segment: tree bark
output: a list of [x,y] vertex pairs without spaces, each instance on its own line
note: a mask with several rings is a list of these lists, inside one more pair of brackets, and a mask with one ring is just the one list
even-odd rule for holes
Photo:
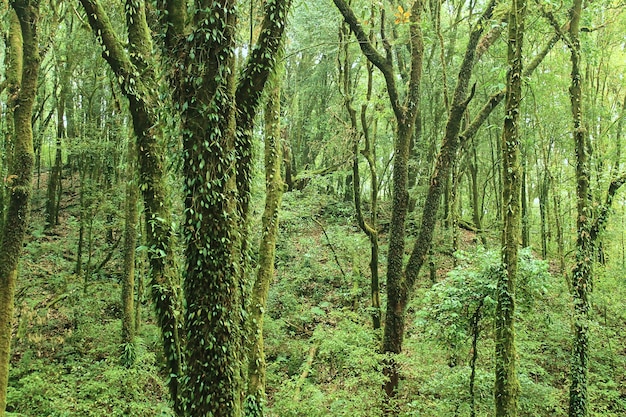
[[[5,76],[5,83],[7,92],[8,104],[6,111],[6,120],[5,118],[6,129],[4,133],[4,151],[2,155],[3,169],[1,173],[3,178],[7,178],[13,160],[15,136],[15,127],[13,122],[15,102],[20,88],[23,66],[22,46],[23,42],[19,19],[12,11],[9,15],[9,31],[7,37],[8,42],[5,57],[5,63],[6,67]],[[10,197],[10,189],[4,181],[0,186],[2,189],[2,205],[0,208],[0,237],[6,220],[8,201]]]
[[262,234],[259,252],[259,264],[256,278],[252,292],[252,298],[249,322],[251,327],[250,331],[251,345],[249,349],[248,366],[248,383],[246,405],[246,416],[251,417],[260,417],[264,415],[266,368],[263,331],[264,313],[270,284],[274,277],[275,248],[278,231],[278,214],[282,197],[285,187],[281,175],[281,164],[282,156],[280,114],[280,93],[284,64],[279,56],[277,65],[268,83],[271,87],[265,109],[265,148],[264,152],[265,164],[266,195],[265,208],[262,218]]
[[[349,59],[349,45],[348,38],[350,34],[348,27],[343,23],[339,31],[340,45],[338,58],[339,76],[342,81],[340,86],[344,100],[344,104],[350,120],[350,134],[352,141],[353,154],[352,171],[353,191],[352,195],[358,224],[360,228],[370,241],[370,297],[372,313],[372,325],[375,330],[381,327],[381,314],[380,291],[378,268],[379,256],[378,233],[376,224],[377,220],[378,184],[375,157],[375,147],[369,129],[367,118],[367,109],[372,96],[373,67],[370,61],[366,62],[367,74],[366,102],[362,104],[359,118],[353,102],[354,92],[354,86],[352,82],[351,69],[353,64]],[[360,153],[367,160],[371,179],[371,190],[370,194],[371,214],[368,223],[363,213],[360,190],[361,179],[359,165],[359,157]],[[364,150],[359,149],[362,138],[364,142]],[[373,40],[373,27],[370,31],[369,38]],[[359,128],[359,119],[360,119],[361,128]]]
[[[431,244],[435,226],[437,214],[445,180],[451,171],[452,162],[460,145],[460,130],[462,119],[468,104],[473,97],[474,89],[468,92],[474,61],[476,48],[486,22],[490,19],[496,1],[491,1],[474,27],[470,35],[464,58],[459,71],[456,88],[453,97],[443,140],[431,179],[424,206],[420,231],[413,248],[405,270],[405,278],[399,301],[400,310],[404,313],[414,286]],[[404,333],[397,332],[401,341]]]
[[62,195],[59,191],[61,187],[62,161],[62,141],[66,135],[65,120],[65,111],[67,99],[71,87],[70,80],[73,65],[70,57],[66,55],[66,60],[65,64],[57,63],[57,71],[60,72],[59,81],[61,91],[57,98],[57,127],[55,157],[54,164],[50,172],[47,189],[46,212],[45,210],[46,220],[45,227],[48,229],[57,225],[59,217],[59,201]]
[[494,394],[497,417],[517,417],[519,386],[517,376],[514,323],[515,303],[515,285],[518,267],[518,249],[520,240],[522,171],[520,165],[520,136],[519,132],[520,104],[522,97],[522,52],[526,6],[524,0],[512,0],[512,7],[509,13],[508,32],[508,66],[504,125],[502,137],[503,182],[502,199],[503,204],[502,259],[502,267],[498,277],[495,328],[495,385]]
[[7,179],[10,194],[7,212],[7,221],[0,240],[0,417],[4,417],[6,407],[11,338],[12,333],[14,301],[18,264],[29,223],[29,216],[34,160],[32,119],[32,111],[37,89],[37,80],[40,63],[38,43],[39,2],[27,0],[15,0],[11,4],[17,18],[11,17],[11,31],[21,31],[21,43],[18,35],[10,38],[9,51],[15,58],[15,64],[23,63],[18,73],[19,89],[11,92],[10,104],[13,108],[14,138],[13,148],[14,154]]
[[577,227],[576,260],[572,275],[572,288],[574,307],[574,338],[572,351],[569,417],[586,417],[588,413],[587,379],[588,375],[589,313],[590,304],[589,299],[590,286],[592,282],[593,242],[591,236],[592,208],[590,198],[590,173],[589,158],[590,152],[586,130],[583,123],[582,91],[581,54],[579,35],[582,4],[582,0],[574,0],[571,12],[571,20],[569,30],[569,41],[571,64],[571,84],[569,89],[573,124],[573,132],[576,155],[577,205]]
[[169,378],[168,383],[170,393],[177,415],[182,415],[183,411],[179,387],[182,374],[181,337],[179,333],[180,323],[178,319],[180,307],[177,295],[178,277],[173,269],[170,207],[165,179],[165,154],[159,141],[161,133],[157,113],[159,104],[153,82],[157,79],[148,58],[152,52],[150,33],[145,18],[145,6],[143,2],[128,1],[127,14],[130,58],[121,43],[116,37],[107,14],[97,0],[81,0],[93,32],[98,35],[97,39],[106,50],[103,57],[109,64],[120,83],[123,94],[128,98],[137,142],[139,175],[139,187],[142,193],[144,204],[146,235],[146,243],[150,267],[149,286],[163,338],[163,349],[167,361]]
[[[237,82],[234,75],[235,31],[237,20],[236,2],[232,0],[202,2],[192,18],[189,34],[173,13],[164,14],[169,32],[186,36],[172,36],[170,46],[174,67],[182,70],[171,76],[175,102],[181,110],[183,137],[185,216],[183,231],[185,242],[186,270],[183,288],[185,300],[186,361],[185,392],[187,412],[193,415],[204,416],[236,417],[241,415],[244,392],[242,373],[245,350],[243,315],[247,240],[246,233],[251,173],[252,127],[263,89],[274,64],[284,28],[290,1],[274,0],[265,2],[264,18],[259,37]],[[184,2],[167,2],[168,9],[178,9]]]
[[130,139],[128,145],[128,153],[126,187],[126,212],[124,236],[124,276],[122,286],[122,304],[123,308],[122,323],[122,345],[133,345],[135,337],[135,310],[134,306],[135,294],[135,259],[137,234],[138,214],[137,206],[138,198],[138,192],[135,178],[136,174],[136,164],[133,162],[136,157],[135,147],[133,143],[134,138]]

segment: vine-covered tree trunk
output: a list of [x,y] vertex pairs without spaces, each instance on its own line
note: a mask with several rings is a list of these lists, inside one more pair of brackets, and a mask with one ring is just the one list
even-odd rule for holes
[[[397,303],[399,308],[404,314],[421,268],[424,263],[432,242],[438,211],[446,177],[450,175],[453,161],[462,142],[465,138],[459,136],[462,120],[468,105],[474,94],[474,88],[469,91],[469,84],[475,59],[475,52],[486,23],[491,17],[496,1],[490,1],[485,10],[471,31],[463,60],[461,64],[446,126],[444,136],[431,178],[422,213],[422,217],[419,235],[415,242],[404,273],[405,277]],[[402,343],[403,332],[398,334],[400,343]],[[404,326],[404,318],[401,325]]]
[[278,214],[285,185],[282,180],[280,168],[282,157],[280,114],[280,86],[284,72],[284,64],[279,56],[274,72],[268,82],[271,86],[268,96],[264,114],[265,130],[265,146],[264,150],[266,191],[265,209],[262,218],[262,234],[259,252],[259,262],[256,279],[252,291],[252,299],[249,315],[250,330],[249,334],[251,339],[248,360],[248,383],[246,405],[246,416],[253,417],[262,417],[264,413],[266,372],[263,331],[264,313],[270,284],[274,276],[275,249],[278,232]]
[[581,49],[579,35],[582,6],[582,0],[574,0],[571,12],[571,20],[569,30],[569,44],[571,55],[571,84],[569,89],[573,122],[573,132],[576,155],[577,205],[577,233],[575,265],[572,274],[572,288],[574,307],[574,336],[572,352],[569,417],[586,417],[588,413],[587,379],[588,375],[589,321],[589,310],[590,306],[589,297],[592,281],[592,265],[594,257],[593,244],[591,233],[592,209],[590,198],[590,174],[589,158],[590,152],[586,130],[583,124],[583,101],[581,63]]
[[[491,16],[496,1],[491,1],[472,31],[460,70],[443,141],[431,180],[429,189],[423,209],[422,224],[406,269],[403,265],[405,243],[404,226],[408,202],[408,167],[409,145],[414,131],[419,105],[419,89],[422,66],[423,44],[420,25],[423,4],[419,1],[414,2],[410,12],[411,65],[407,93],[403,104],[399,99],[392,62],[380,54],[371,43],[351,8],[344,0],[334,0],[335,4],[355,35],[364,54],[382,73],[385,79],[388,94],[397,121],[397,130],[394,142],[394,155],[392,213],[389,236],[389,245],[387,275],[387,304],[383,345],[383,352],[397,354],[401,352],[404,333],[406,308],[412,291],[431,244],[438,209],[446,176],[450,175],[450,166],[461,141],[459,137],[462,118],[474,92],[468,94],[468,88],[474,62],[476,48],[486,22]],[[400,376],[392,354],[384,371],[388,379],[384,387],[388,397],[395,396]]]
[[174,68],[182,68],[171,76],[175,100],[182,112],[185,208],[184,239],[187,264],[183,289],[185,300],[186,361],[185,390],[187,413],[194,416],[238,417],[242,414],[243,389],[242,372],[245,351],[243,314],[247,239],[246,230],[251,174],[252,129],[257,107],[268,76],[273,69],[284,27],[290,0],[272,0],[265,3],[264,18],[257,43],[251,52],[238,81],[235,80],[235,29],[237,22],[236,2],[208,0],[199,4],[190,17],[191,26],[187,32],[184,2],[168,1],[166,46],[174,52]]
[[11,31],[20,31],[22,36],[10,36],[11,42],[8,47],[16,65],[15,69],[19,69],[18,78],[18,89],[10,91],[10,104],[13,108],[14,138],[13,148],[14,154],[7,179],[10,194],[7,212],[7,220],[0,242],[0,417],[5,415],[14,303],[18,264],[29,222],[30,201],[34,160],[32,123],[31,118],[37,87],[37,80],[40,62],[38,43],[39,3],[35,0],[15,0],[11,4],[18,19],[12,18]]
[[517,407],[519,392],[519,383],[517,378],[514,321],[515,315],[515,287],[518,265],[518,250],[520,241],[522,172],[520,165],[520,145],[519,122],[520,104],[522,97],[522,54],[525,11],[526,7],[524,0],[512,0],[508,26],[508,65],[504,124],[502,138],[503,181],[502,198],[503,204],[502,259],[503,265],[498,276],[495,327],[495,385],[494,394],[497,417],[513,417],[517,415]]
[[168,384],[176,415],[184,414],[179,388],[182,371],[181,343],[179,315],[180,303],[176,294],[178,279],[173,268],[173,256],[170,206],[165,178],[165,154],[159,141],[161,133],[157,115],[159,104],[154,84],[156,73],[149,60],[152,53],[152,42],[146,20],[144,3],[140,1],[129,1],[126,6],[130,56],[116,37],[108,16],[99,2],[92,0],[81,0],[93,32],[99,35],[97,39],[108,52],[103,55],[120,82],[122,91],[129,101],[134,131],[137,141],[137,152],[140,188],[144,203],[146,238],[150,271],[149,280],[150,291],[163,337],[163,348],[167,362],[169,378]]
[[[422,66],[423,46],[420,22],[423,5],[420,1],[413,2],[410,15],[410,43],[411,59],[408,85],[404,100],[400,101],[398,89],[396,82],[397,77],[389,50],[390,46],[386,46],[388,52],[386,57],[378,52],[348,3],[343,0],[333,0],[359,42],[359,46],[366,57],[384,76],[388,95],[396,120],[396,132],[394,140],[394,155],[392,195],[392,214],[389,235],[389,245],[387,275],[387,285],[388,301],[383,346],[385,352],[396,354],[401,352],[402,341],[404,330],[404,307],[399,303],[404,287],[403,261],[405,244],[405,221],[408,208],[408,169],[409,147],[414,131],[419,105],[419,96]],[[385,391],[390,398],[396,394],[399,378],[394,358],[390,358],[383,371],[388,378],[385,384]],[[383,43],[388,44],[388,39],[383,39]]]

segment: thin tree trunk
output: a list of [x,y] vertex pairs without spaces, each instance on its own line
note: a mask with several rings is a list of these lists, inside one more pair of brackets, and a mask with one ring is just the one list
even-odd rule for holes
[[[366,64],[367,72],[367,83],[366,102],[362,104],[360,114],[361,129],[358,128],[357,111],[353,108],[354,87],[351,81],[351,73],[352,63],[348,58],[349,44],[348,40],[349,30],[345,22],[341,27],[339,33],[341,47],[339,51],[338,62],[340,77],[343,81],[341,86],[345,105],[350,121],[350,133],[352,137],[353,155],[352,173],[353,185],[353,198],[358,225],[370,240],[370,296],[372,312],[372,324],[374,329],[379,329],[381,325],[381,315],[380,292],[378,269],[379,250],[378,241],[378,232],[376,227],[377,217],[378,185],[374,146],[367,120],[367,113],[368,105],[371,99],[373,82],[373,66],[369,60]],[[368,163],[372,184],[370,193],[371,205],[371,214],[369,222],[365,220],[363,212],[360,192],[361,180],[359,165],[359,154],[363,155]],[[360,139],[364,139],[364,149],[360,150]],[[373,27],[369,35],[369,40],[373,39]]]
[[521,224],[522,226],[521,231],[521,235],[522,247],[529,247],[530,245],[529,215],[528,210],[528,203],[527,180],[527,167],[525,151],[520,154],[522,158],[521,165]]
[[590,173],[589,158],[590,152],[586,129],[583,124],[582,88],[581,59],[581,49],[579,37],[579,28],[582,10],[582,0],[574,0],[569,31],[569,35],[571,58],[571,84],[569,89],[573,122],[573,131],[576,154],[577,202],[577,228],[576,261],[572,276],[572,288],[574,308],[574,336],[572,352],[569,417],[588,417],[588,399],[587,390],[588,386],[589,310],[590,306],[589,297],[592,281],[593,243],[591,236],[592,209],[590,198]]
[[522,174],[520,166],[520,135],[519,131],[520,107],[522,96],[522,55],[524,28],[524,22],[526,7],[524,0],[512,0],[512,7],[509,13],[507,90],[506,96],[504,126],[502,135],[503,185],[502,194],[504,224],[502,234],[502,268],[498,275],[495,329],[495,383],[494,396],[496,407],[496,417],[517,417],[519,383],[517,377],[514,320],[515,316],[515,285],[518,268],[518,249],[520,237],[521,207],[521,186]]
[[259,251],[259,264],[256,278],[252,292],[252,302],[250,308],[250,336],[252,340],[248,360],[248,384],[246,404],[246,412],[248,417],[260,417],[264,415],[266,372],[263,329],[264,313],[270,284],[274,277],[274,266],[276,241],[278,233],[278,214],[282,197],[285,187],[281,175],[281,165],[282,155],[280,115],[280,96],[282,76],[284,72],[284,65],[281,52],[276,68],[268,81],[271,87],[269,91],[267,104],[265,110],[265,169],[266,191],[265,211],[262,217],[262,238]]
[[135,252],[137,235],[138,213],[137,206],[138,196],[138,192],[135,180],[136,170],[136,165],[134,161],[136,157],[135,147],[132,141],[135,138],[131,138],[128,144],[127,174],[126,183],[126,212],[124,236],[124,276],[122,286],[122,304],[123,308],[122,323],[122,345],[132,345],[134,342],[136,325],[134,304],[135,294]]
[[[460,130],[463,116],[474,93],[474,88],[468,88],[474,63],[476,49],[481,35],[487,22],[491,17],[496,1],[490,1],[483,13],[472,29],[463,61],[460,67],[444,136],[434,170],[431,176],[430,185],[423,208],[422,221],[418,237],[415,242],[401,281],[400,288],[396,295],[398,299],[388,304],[385,331],[385,352],[398,353],[402,343],[404,332],[404,316],[407,305],[423,264],[431,246],[439,206],[445,179],[450,174],[452,163],[461,143]],[[398,383],[398,371],[396,367],[391,374],[393,378],[387,392],[395,391]],[[387,343],[388,335],[391,343]]]
[[61,70],[60,83],[61,87],[61,91],[57,100],[57,127],[56,144],[54,165],[51,169],[47,187],[46,216],[46,222],[45,227],[49,229],[57,225],[59,216],[58,210],[60,205],[57,199],[61,197],[58,191],[61,185],[62,163],[62,141],[66,134],[65,123],[65,111],[67,92],[70,87],[69,79],[70,77],[71,65],[66,62]]
[[550,175],[547,169],[544,166],[544,170],[540,187],[540,195],[539,197],[540,211],[541,251],[543,259],[547,259],[548,249],[548,210],[549,197],[550,179]]
[[478,342],[480,330],[479,325],[481,314],[481,309],[485,300],[482,297],[472,317],[471,329],[472,331],[472,347],[470,363],[470,369],[471,369],[469,385],[470,405],[470,417],[476,417],[475,394],[475,387],[476,365],[478,357]]
[[565,263],[564,246],[564,235],[563,231],[562,222],[560,202],[560,197],[557,196],[557,193],[553,193],[554,210],[557,245],[557,252],[559,263],[559,272],[564,273],[566,268]]
[[152,43],[150,33],[146,23],[145,6],[143,2],[128,1],[127,6],[128,36],[131,61],[114,33],[110,20],[99,2],[92,0],[81,0],[93,32],[99,35],[98,39],[107,51],[103,56],[121,83],[122,91],[129,101],[134,131],[137,139],[139,182],[144,204],[146,239],[148,249],[150,292],[157,315],[163,339],[163,347],[169,373],[168,386],[176,415],[183,416],[183,408],[180,389],[180,379],[182,375],[181,337],[179,315],[180,307],[177,295],[178,287],[178,278],[174,269],[173,256],[170,206],[168,197],[169,193],[165,181],[165,154],[159,141],[161,133],[157,115],[158,101],[154,84],[156,78],[154,69],[150,64],[150,57],[152,53]]
[[487,246],[487,241],[482,229],[482,212],[480,200],[478,178],[478,163],[476,145],[472,145],[469,167],[470,179],[472,209],[474,226],[476,227],[478,235],[483,246]]

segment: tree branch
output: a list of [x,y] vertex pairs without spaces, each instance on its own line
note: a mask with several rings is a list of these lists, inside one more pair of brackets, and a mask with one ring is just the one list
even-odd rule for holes
[[608,189],[604,204],[601,205],[598,209],[598,214],[594,222],[591,227],[590,234],[592,241],[595,241],[600,234],[604,231],[607,222],[610,209],[615,195],[624,184],[626,184],[626,172],[614,178],[611,182]]
[[[478,114],[474,117],[470,123],[460,135],[462,144],[471,140],[476,134],[478,130],[505,96],[506,90],[502,89],[491,96],[481,109]],[[526,78],[530,77],[534,71],[561,37],[557,34],[555,34],[537,55],[523,70],[523,77]]]
[[386,58],[377,51],[370,41],[370,39],[359,22],[351,7],[347,4],[345,0],[333,0],[335,4],[355,35],[363,53],[370,62],[379,69],[384,76],[391,104],[397,119],[402,120],[405,115],[405,111],[400,103],[393,67]]

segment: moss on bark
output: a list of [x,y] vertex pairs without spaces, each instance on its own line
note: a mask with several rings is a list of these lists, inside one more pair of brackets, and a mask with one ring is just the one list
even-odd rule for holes
[[265,166],[266,193],[265,208],[262,218],[262,236],[259,251],[259,262],[256,279],[252,291],[252,300],[249,310],[249,319],[250,327],[249,336],[251,341],[248,356],[248,384],[246,404],[246,415],[258,417],[263,416],[264,411],[266,372],[263,332],[264,313],[270,284],[274,276],[275,249],[278,232],[278,213],[284,189],[280,168],[282,157],[280,118],[280,85],[284,71],[284,65],[281,61],[275,70],[269,82],[271,89],[268,95],[264,118],[265,126],[265,148],[264,152]]
[[7,215],[7,222],[4,228],[0,243],[0,417],[5,414],[14,303],[18,263],[29,222],[29,216],[32,175],[34,162],[33,135],[31,120],[32,110],[37,88],[37,82],[40,60],[38,45],[37,27],[39,19],[38,1],[17,0],[11,3],[19,22],[18,26],[12,18],[11,31],[21,31],[22,44],[17,41],[19,36],[11,37],[12,42],[9,46],[10,52],[15,58],[15,62],[22,61],[19,89],[15,92],[13,119],[15,136],[14,141],[14,155],[7,179],[10,194]]

